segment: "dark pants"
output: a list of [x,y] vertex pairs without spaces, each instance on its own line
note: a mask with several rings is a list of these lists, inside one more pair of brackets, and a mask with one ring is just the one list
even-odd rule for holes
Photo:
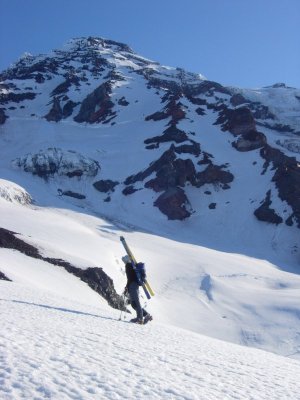
[[148,315],[148,312],[144,309],[142,308],[139,297],[139,286],[137,282],[131,282],[128,289],[130,300],[131,305],[136,312],[137,314],[137,318],[140,319],[141,319],[147,315]]

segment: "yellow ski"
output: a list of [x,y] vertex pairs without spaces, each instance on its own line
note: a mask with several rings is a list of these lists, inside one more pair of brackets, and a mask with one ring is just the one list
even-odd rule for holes
[[147,280],[145,281],[145,285],[151,296],[154,296],[155,294]]

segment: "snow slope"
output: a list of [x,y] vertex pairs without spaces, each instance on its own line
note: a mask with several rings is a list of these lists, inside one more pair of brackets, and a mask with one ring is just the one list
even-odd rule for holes
[[[18,237],[38,248],[42,256],[62,259],[80,268],[101,267],[113,279],[116,290],[121,295],[126,282],[124,268],[121,258],[124,252],[119,239],[120,235],[125,236],[137,259],[146,262],[149,279],[156,293],[148,303],[149,310],[153,313],[156,319],[163,322],[224,340],[268,350],[287,356],[298,358],[300,353],[299,322],[298,302],[300,290],[300,276],[282,271],[268,262],[236,254],[226,253],[144,232],[116,221],[108,221],[86,212],[73,206],[73,211],[65,208],[65,202],[58,196],[55,208],[41,207],[33,205],[24,206],[0,198],[1,220],[1,227],[19,233]],[[52,265],[42,260],[33,259],[15,250],[0,248],[1,261],[0,271],[15,282],[94,306],[100,304],[107,306],[104,300],[83,283],[60,267]]]
[[300,364],[296,361],[278,356],[262,351],[234,345],[159,323],[153,322],[143,327],[117,320],[120,314],[116,311],[109,311],[105,308],[88,306],[13,283],[0,282],[1,294],[0,303],[1,315],[0,344],[0,397],[4,400],[33,399],[52,399],[56,400],[75,399],[139,399],[222,400],[226,399],[261,400],[265,399],[292,400],[300,399]]

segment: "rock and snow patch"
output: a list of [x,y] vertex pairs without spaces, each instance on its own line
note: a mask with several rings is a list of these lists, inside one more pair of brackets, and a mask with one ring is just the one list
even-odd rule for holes
[[275,143],[282,147],[294,153],[300,153],[300,144],[298,139],[288,139],[284,140],[279,140]]
[[18,185],[12,182],[2,179],[0,179],[0,198],[2,198],[10,202],[14,203],[18,203],[23,205],[27,205],[31,203],[32,199],[29,193],[27,193],[25,189]]
[[14,167],[22,168],[26,172],[30,172],[34,175],[37,175],[41,177],[46,178],[55,174],[62,176],[66,176],[70,178],[75,176],[79,177],[83,176],[90,177],[95,177],[100,169],[100,166],[98,162],[75,151],[69,150],[63,150],[59,148],[49,148],[45,150],[41,150],[35,154],[30,153],[22,157],[16,159],[12,162]]

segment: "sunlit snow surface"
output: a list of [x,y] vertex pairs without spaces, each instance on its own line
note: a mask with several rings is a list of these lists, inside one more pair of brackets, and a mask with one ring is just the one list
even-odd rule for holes
[[119,313],[102,307],[85,306],[79,303],[24,287],[14,283],[1,282],[0,310],[1,314],[0,347],[0,397],[4,400],[33,399],[172,399],[198,400],[249,399],[295,400],[300,399],[300,362],[261,351],[230,344],[159,323],[154,322],[144,326],[139,326],[122,321],[118,321]]
[[[63,259],[80,268],[101,267],[113,279],[117,292],[121,294],[126,282],[124,268],[121,258],[124,253],[119,237],[124,234],[138,260],[146,262],[148,275],[156,294],[148,303],[149,310],[158,321],[224,340],[268,350],[287,356],[298,358],[300,349],[298,304],[300,288],[300,276],[280,270],[269,262],[237,254],[226,253],[177,240],[167,238],[133,229],[119,222],[109,222],[98,217],[87,214],[74,207],[73,211],[62,208],[65,203],[58,197],[56,208],[38,207],[34,205],[25,206],[0,199],[1,217],[2,227],[18,233],[18,237],[35,246],[44,256]],[[0,248],[1,271],[14,282],[93,306],[104,305],[108,308],[104,300],[81,281],[61,268],[26,256],[17,251]]]

